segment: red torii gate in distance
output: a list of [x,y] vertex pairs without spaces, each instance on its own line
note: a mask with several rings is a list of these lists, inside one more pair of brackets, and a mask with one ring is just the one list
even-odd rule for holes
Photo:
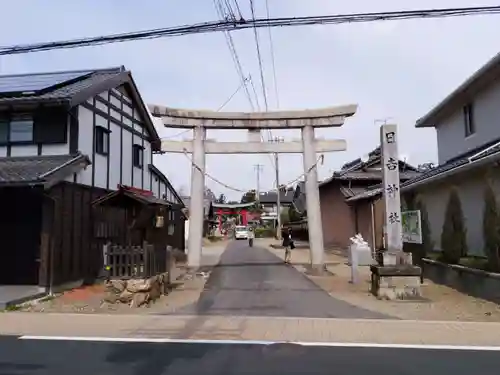
[[240,221],[241,225],[247,225],[249,220],[249,207],[253,206],[256,202],[242,203],[233,203],[235,204],[227,203],[217,203],[213,202],[211,203],[215,217],[216,215],[219,225],[219,230],[223,229],[222,228],[222,222],[223,215],[239,215],[241,219]]

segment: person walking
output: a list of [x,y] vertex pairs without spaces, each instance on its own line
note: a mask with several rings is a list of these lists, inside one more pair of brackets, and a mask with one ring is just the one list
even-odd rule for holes
[[283,232],[283,240],[282,244],[285,250],[285,260],[284,258],[285,263],[289,264],[291,260],[291,251],[294,247],[295,248],[292,237],[292,229],[288,228],[284,234]]
[[254,233],[253,227],[250,226],[248,231],[248,235],[249,247],[253,247],[254,240],[255,236],[255,231]]

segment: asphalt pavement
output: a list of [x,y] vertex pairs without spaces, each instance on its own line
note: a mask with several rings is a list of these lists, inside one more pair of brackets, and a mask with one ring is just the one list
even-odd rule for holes
[[231,241],[222,255],[218,264],[212,271],[205,285],[205,289],[196,304],[176,311],[176,314],[250,316],[269,316],[292,317],[323,318],[376,319],[385,319],[391,317],[354,306],[348,303],[332,297],[292,266],[284,264],[282,260],[263,247],[259,247],[258,239],[253,247],[249,247],[247,241]]
[[469,375],[473,373],[484,375],[497,374],[500,367],[500,355],[497,351],[412,349],[402,348],[340,347],[303,346],[292,344],[275,344],[271,345],[251,344],[177,343],[123,342],[105,342],[42,340],[20,340],[15,337],[0,337],[0,375],[63,375],[74,374],[111,375],[115,374],[126,375],[174,375],[201,374],[205,375],[274,374],[346,374],[355,375],[381,373],[389,375],[421,375],[424,370],[428,375],[438,374]]

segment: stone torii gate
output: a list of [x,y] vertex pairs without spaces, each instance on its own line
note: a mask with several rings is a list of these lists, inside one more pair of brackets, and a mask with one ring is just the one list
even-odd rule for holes
[[[162,141],[161,149],[165,152],[182,153],[192,153],[191,191],[188,248],[188,266],[195,268],[200,267],[202,244],[203,210],[205,168],[205,154],[214,154],[302,153],[305,178],[307,214],[312,267],[320,272],[323,268],[324,256],[323,238],[316,163],[316,153],[334,152],[346,150],[346,140],[323,140],[315,138],[314,128],[339,127],[343,125],[346,118],[355,114],[358,106],[354,104],[314,110],[259,112],[223,112],[177,109],[151,104],[149,108],[153,116],[162,118],[164,126],[174,128],[193,129],[193,141]],[[264,129],[301,129],[302,140],[280,143],[261,142],[260,131]],[[205,132],[210,129],[239,130],[249,130],[249,142],[219,142],[207,140]]]

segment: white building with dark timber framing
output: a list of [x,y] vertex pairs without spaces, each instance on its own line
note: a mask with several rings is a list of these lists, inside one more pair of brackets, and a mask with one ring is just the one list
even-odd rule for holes
[[[7,285],[29,285],[42,287],[77,282],[96,275],[102,265],[101,251],[102,233],[96,235],[96,221],[92,201],[122,187],[138,193],[145,190],[181,209],[184,205],[168,179],[153,163],[153,154],[160,151],[160,139],[130,72],[123,67],[118,68],[0,76],[0,218],[0,243],[3,249],[0,264],[0,287]],[[184,248],[184,225],[179,209],[176,214],[169,214],[169,220],[176,226],[172,239],[174,247]],[[125,231],[124,222],[116,218],[105,236],[108,240],[113,234]],[[48,272],[51,264],[55,272]]]

